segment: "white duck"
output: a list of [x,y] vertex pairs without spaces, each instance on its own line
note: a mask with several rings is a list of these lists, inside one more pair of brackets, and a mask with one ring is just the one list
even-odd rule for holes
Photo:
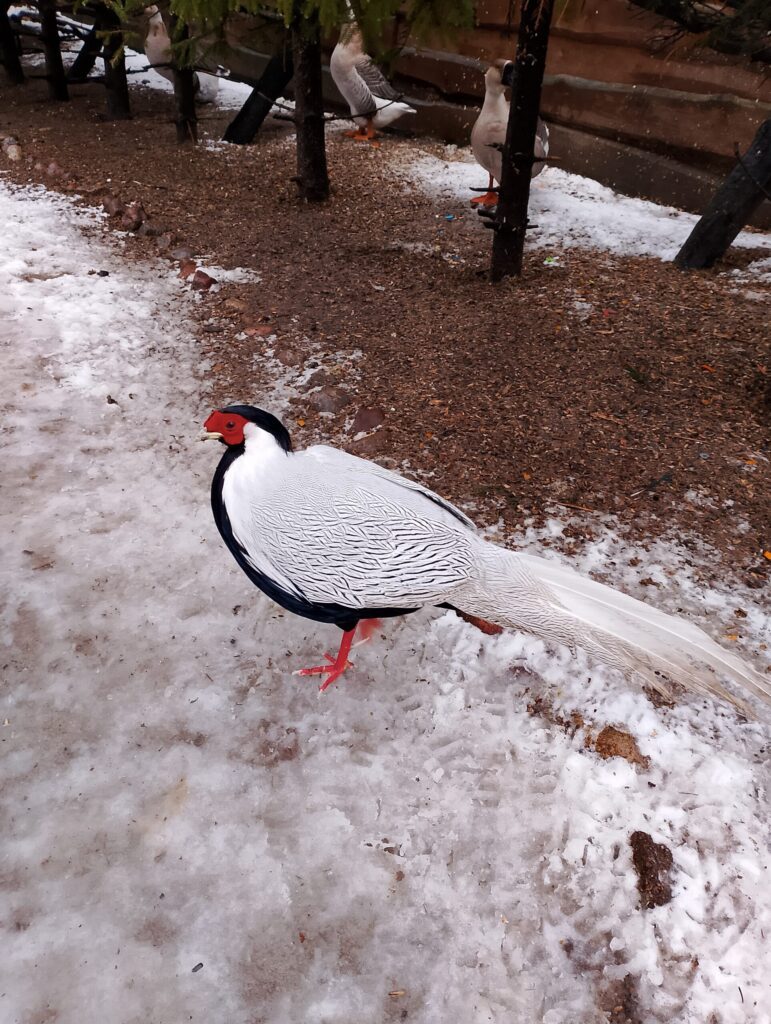
[[[171,41],[161,13],[155,4],[144,9],[148,17],[148,29],[144,44],[145,54],[150,64],[157,73],[174,84],[174,76],[171,64]],[[195,72],[196,102],[200,104],[213,103],[218,95],[219,81],[215,76]]]
[[[495,180],[500,184],[502,165],[502,152],[505,141],[509,114],[509,104],[505,98],[504,89],[512,84],[515,64],[511,61],[499,61],[489,67],[485,75],[485,97],[482,109],[471,133],[471,147],[477,161],[489,174],[488,192],[470,201],[475,204],[493,206],[497,204],[497,194],[491,191]],[[549,130],[539,117],[535,145],[535,160],[531,176],[536,177],[543,169],[549,150]]]
[[345,133],[358,141],[369,141],[375,138],[377,129],[386,127],[405,114],[416,112],[407,103],[399,102],[401,94],[394,89],[370,57],[364,51],[361,31],[355,21],[342,26],[339,40],[333,51],[330,62],[330,72],[336,86],[349,105],[353,120],[359,126],[357,130]]

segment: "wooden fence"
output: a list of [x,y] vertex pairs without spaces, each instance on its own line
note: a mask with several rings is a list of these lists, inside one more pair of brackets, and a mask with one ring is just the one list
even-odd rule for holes
[[[705,205],[717,182],[733,164],[735,143],[744,150],[771,109],[771,78],[766,67],[695,46],[691,37],[674,38],[676,27],[621,0],[571,0],[554,19],[541,112],[552,129],[552,153],[558,166],[588,175],[622,191],[698,211]],[[493,59],[513,56],[516,46],[517,4],[508,0],[477,0],[476,27],[458,34],[450,43],[438,41],[404,51],[394,66],[395,77],[419,112],[398,122],[404,129],[458,143],[466,143],[483,93],[483,68]],[[264,30],[257,31],[253,18],[235,15],[228,29],[229,50],[215,57],[246,79],[256,78],[265,60]],[[765,202],[753,222],[771,227],[771,204]],[[341,103],[328,75],[325,86],[330,104]]]

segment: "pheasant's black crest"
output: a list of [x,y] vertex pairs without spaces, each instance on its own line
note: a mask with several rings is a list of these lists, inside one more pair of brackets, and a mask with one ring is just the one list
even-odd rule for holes
[[292,443],[289,433],[282,423],[272,414],[253,406],[238,404],[234,404],[223,408],[221,412],[226,414],[233,413],[242,417],[273,436],[281,448],[286,452],[292,452]]

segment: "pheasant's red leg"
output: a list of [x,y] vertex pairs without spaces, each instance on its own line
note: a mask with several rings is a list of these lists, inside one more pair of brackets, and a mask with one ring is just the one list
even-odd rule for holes
[[337,657],[333,659],[327,652],[324,656],[328,663],[324,665],[298,670],[295,674],[304,676],[328,673],[327,677],[320,688],[321,692],[325,691],[332,682],[336,681],[351,664],[348,658],[354,637],[358,628],[361,638],[354,647],[368,641],[376,630],[382,627],[382,622],[376,618],[361,620],[354,629],[344,632]]
[[336,660],[327,653],[323,656],[328,660],[328,664],[299,670],[297,674],[303,676],[328,673],[327,677],[319,688],[322,693],[330,684],[338,679],[349,665],[348,656],[356,630],[355,628],[344,632]]

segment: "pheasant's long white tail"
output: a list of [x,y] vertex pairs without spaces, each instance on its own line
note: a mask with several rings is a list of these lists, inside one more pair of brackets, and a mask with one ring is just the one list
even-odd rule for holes
[[720,683],[720,677],[771,703],[771,681],[711,639],[703,630],[686,620],[664,612],[553,561],[524,554],[517,554],[486,544],[480,558],[481,578],[479,585],[467,594],[471,600],[458,602],[462,610],[504,626],[516,628],[554,642],[583,648],[588,654],[611,667],[636,674],[658,690],[666,692],[665,677],[696,692],[716,696],[746,710],[740,700]]

